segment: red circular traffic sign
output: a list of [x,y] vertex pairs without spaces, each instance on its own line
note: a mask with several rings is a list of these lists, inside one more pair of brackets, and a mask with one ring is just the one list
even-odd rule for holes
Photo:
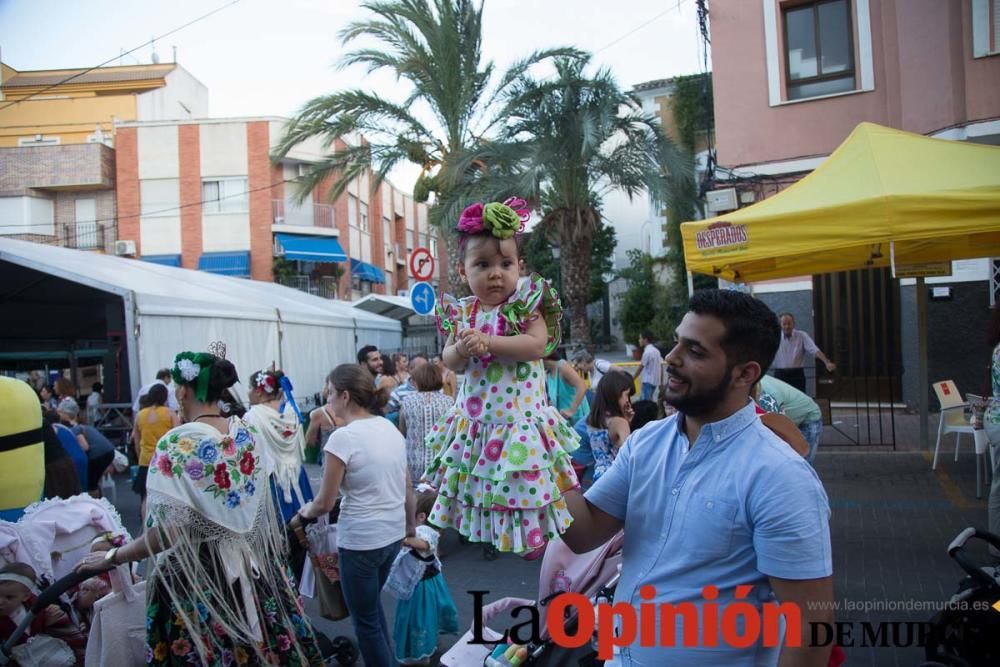
[[413,250],[409,259],[409,266],[410,272],[414,279],[418,281],[427,281],[432,277],[435,267],[435,259],[428,248],[420,247]]

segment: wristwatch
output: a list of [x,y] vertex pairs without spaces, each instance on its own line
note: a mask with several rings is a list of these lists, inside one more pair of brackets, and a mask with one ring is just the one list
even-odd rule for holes
[[104,559],[105,562],[112,565],[116,565],[115,560],[114,560],[118,550],[118,547],[113,547],[106,552]]

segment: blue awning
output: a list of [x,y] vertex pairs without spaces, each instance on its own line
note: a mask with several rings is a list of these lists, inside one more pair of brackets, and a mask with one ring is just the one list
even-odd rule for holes
[[236,277],[250,277],[250,255],[249,251],[203,253],[199,260],[198,269],[206,272]]
[[347,261],[347,255],[335,237],[317,236],[305,236],[289,234],[275,234],[278,243],[283,250],[285,259],[315,262],[325,262],[330,263]]
[[177,267],[181,266],[181,254],[166,254],[164,255],[144,255],[140,257],[141,260],[147,262],[166,266]]
[[371,264],[352,258],[351,265],[352,274],[362,280],[384,285],[385,280],[383,271]]

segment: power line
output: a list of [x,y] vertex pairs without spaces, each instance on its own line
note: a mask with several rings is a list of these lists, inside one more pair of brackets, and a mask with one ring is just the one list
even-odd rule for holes
[[689,0],[678,0],[675,6],[664,11],[652,17],[628,32],[624,34],[593,52],[594,56],[595,55],[613,46],[659,19],[674,11],[679,11],[682,4]]
[[[168,208],[142,213],[83,221],[81,222],[105,223],[144,217],[157,217],[167,213],[180,211],[184,209],[209,203],[219,202],[230,199],[241,198],[255,192],[271,189],[273,186],[295,183],[298,179],[285,179],[266,185],[246,190],[242,192],[211,199],[202,199],[198,201],[181,204],[175,207]],[[32,228],[40,226],[36,224],[6,225],[0,223],[0,227],[9,229],[18,228]],[[69,224],[68,222],[54,223],[52,224]]]
[[46,87],[39,91],[22,98],[12,101],[0,107],[0,111],[35,97],[95,70],[123,57],[173,34],[236,4],[242,0],[231,0],[231,1],[178,27],[171,30],[125,52],[119,54],[99,64],[81,71]]

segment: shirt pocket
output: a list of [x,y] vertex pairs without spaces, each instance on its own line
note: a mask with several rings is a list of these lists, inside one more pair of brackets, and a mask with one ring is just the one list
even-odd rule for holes
[[731,549],[738,507],[736,503],[722,500],[700,493],[693,493],[688,503],[684,522],[683,539],[686,549],[689,553],[703,557],[720,557],[728,555]]

